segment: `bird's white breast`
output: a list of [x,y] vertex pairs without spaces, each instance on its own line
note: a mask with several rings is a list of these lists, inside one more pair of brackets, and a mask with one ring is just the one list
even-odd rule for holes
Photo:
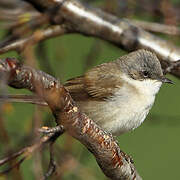
[[128,131],[134,129],[140,125],[143,122],[152,106],[154,102],[156,93],[158,92],[160,87],[162,83],[155,80],[145,80],[141,81],[133,80],[130,79],[125,77],[125,79],[127,83],[121,88],[117,92],[114,97],[111,98],[107,103],[105,109],[104,107],[104,112],[105,116],[104,120],[105,121],[99,122],[105,129],[109,130],[114,134],[118,135]]
[[119,135],[124,133],[137,127],[143,122],[152,106],[154,102],[155,96],[159,89],[162,83],[155,80],[146,80],[140,81],[131,79],[127,77],[123,77],[125,82],[120,88],[117,88],[117,92],[111,97],[105,101],[97,101],[83,102],[79,103],[80,107],[89,117],[95,121],[102,127],[108,131],[115,135]]
[[116,135],[119,135],[133,129],[137,127],[143,122],[152,106],[154,102],[155,96],[159,89],[162,83],[155,80],[145,80],[141,81],[135,80],[125,77],[124,78],[125,84],[117,90],[113,97],[109,98],[107,101],[103,102],[94,101],[87,104],[83,104],[81,107],[88,116],[94,120],[102,127],[108,131]]

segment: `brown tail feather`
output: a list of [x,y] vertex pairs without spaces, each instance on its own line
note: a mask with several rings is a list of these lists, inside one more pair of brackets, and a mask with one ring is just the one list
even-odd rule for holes
[[24,95],[21,94],[17,95],[0,95],[0,101],[11,102],[19,102],[28,103],[40,105],[45,106],[47,106],[47,103],[40,98],[36,96],[32,95]]

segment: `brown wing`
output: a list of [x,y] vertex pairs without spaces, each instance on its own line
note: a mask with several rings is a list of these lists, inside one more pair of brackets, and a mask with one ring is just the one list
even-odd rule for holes
[[122,86],[121,73],[117,66],[117,65],[112,62],[108,63],[105,63],[95,67],[87,72],[84,76],[79,77],[68,80],[65,84],[65,86],[75,100],[82,100],[89,97],[90,98],[103,99],[113,95],[116,91],[118,86],[119,88]]
[[85,89],[84,76],[80,77],[78,77],[71,79],[67,81],[66,82],[64,85],[65,87],[70,93],[72,97],[75,101],[83,101],[85,99],[89,98],[89,95]]
[[[72,97],[75,101],[83,101],[88,99],[99,100],[112,96],[116,91],[118,86],[119,89],[122,85],[121,73],[117,66],[117,65],[112,62],[103,64],[97,66],[90,70],[83,76],[75,78],[68,80],[65,84],[66,89],[69,91]],[[0,94],[0,101],[1,99],[5,100],[4,99],[9,102],[26,102],[41,105],[46,105],[48,104],[41,99],[36,96],[32,95],[10,95],[2,96]]]

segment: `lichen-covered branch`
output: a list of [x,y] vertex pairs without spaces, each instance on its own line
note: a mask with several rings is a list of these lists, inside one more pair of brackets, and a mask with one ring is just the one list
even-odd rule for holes
[[133,163],[132,164],[131,158],[121,151],[117,143],[114,139],[111,134],[107,133],[103,130],[84,114],[80,110],[72,99],[70,95],[65,88],[61,85],[59,81],[53,77],[41,71],[25,66],[21,65],[16,59],[10,59],[0,60],[0,73],[7,77],[7,82],[9,86],[16,88],[26,88],[35,93],[46,101],[49,106],[50,107],[58,125],[62,125],[67,132],[83,144],[92,152],[98,163],[105,175],[112,179],[116,180],[123,179],[141,179],[136,170]]

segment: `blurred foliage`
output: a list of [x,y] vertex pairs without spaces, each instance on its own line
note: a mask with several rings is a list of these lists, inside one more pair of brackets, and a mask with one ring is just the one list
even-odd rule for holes
[[[180,155],[179,157],[180,147],[179,139],[180,131],[180,81],[174,77],[168,76],[174,81],[175,85],[164,85],[158,95],[154,106],[144,123],[134,131],[123,135],[118,138],[121,149],[133,157],[137,169],[142,177],[147,180],[156,179],[180,179],[179,170]],[[71,35],[65,35],[42,42],[35,47],[35,60],[38,64],[37,68],[54,75],[63,82],[68,79],[83,74],[85,70],[102,63],[113,60],[126,53],[126,52],[104,41],[90,37],[86,37],[76,34]],[[39,108],[33,105],[16,103],[17,104],[8,104],[6,103],[1,105],[0,129],[4,129],[0,133],[0,156],[1,158],[10,153],[14,152],[31,143],[34,136],[34,127],[38,126],[36,121],[38,118],[39,126],[55,126],[54,119],[50,112],[47,108]],[[90,180],[97,179],[106,179],[97,164],[93,156],[78,142],[65,134],[56,141],[56,159],[59,165],[59,171],[63,173],[59,176],[55,176],[51,179],[77,180],[84,179]],[[40,168],[42,161],[44,173],[47,169],[49,156],[46,149],[42,157],[38,159],[38,154],[23,162],[18,173],[15,169],[5,177],[0,177],[0,180],[9,179],[26,179],[24,180],[38,179],[37,169]],[[164,17],[144,12],[136,13],[135,8],[138,2],[126,1],[118,1],[111,1],[122,5],[131,6],[131,14],[126,13],[127,17],[164,22]],[[98,0],[90,3],[99,7],[107,9],[106,5],[109,1],[102,1]],[[16,57],[21,58],[15,51],[0,55],[0,58],[9,57]],[[16,90],[11,88],[7,88],[9,93],[30,93],[25,90]],[[179,37],[174,38],[161,35],[164,38],[168,38],[180,45],[179,41]],[[6,30],[0,30],[0,39],[2,39]],[[171,1],[180,7],[180,2],[176,0]],[[116,11],[115,15],[124,16]],[[85,0],[89,3],[91,1]],[[35,117],[37,113],[39,116]],[[5,168],[4,166],[1,170]]]

